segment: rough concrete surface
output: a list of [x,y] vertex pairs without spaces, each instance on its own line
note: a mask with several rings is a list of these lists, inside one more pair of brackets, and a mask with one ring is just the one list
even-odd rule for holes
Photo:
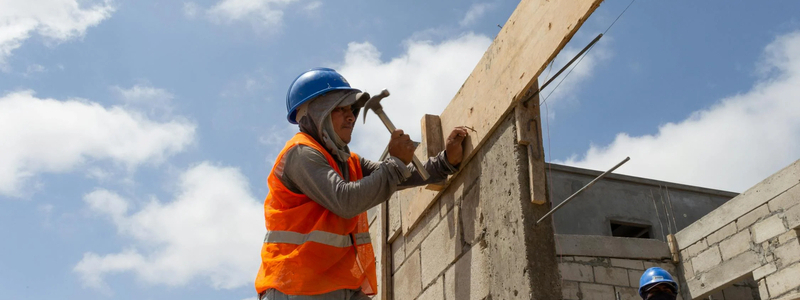
[[[666,234],[682,229],[737,195],[736,193],[688,186],[616,174],[611,173],[573,199],[553,215],[556,234],[612,236],[610,221],[639,224],[650,227],[651,237],[666,242]],[[602,172],[565,166],[550,164],[548,169],[550,198],[555,206],[598,176]]]
[[559,255],[570,255],[602,257],[646,259],[656,259],[667,258],[671,257],[667,243],[661,241],[649,239],[643,239],[625,238],[602,236],[580,235],[566,235],[558,234],[556,236],[558,249],[557,251]]
[[[675,235],[679,245],[682,249],[709,235],[718,229],[723,225],[731,222],[767,202],[796,185],[800,182],[800,160],[798,160],[736,197],[709,213],[679,232]],[[743,228],[739,226],[739,231]]]

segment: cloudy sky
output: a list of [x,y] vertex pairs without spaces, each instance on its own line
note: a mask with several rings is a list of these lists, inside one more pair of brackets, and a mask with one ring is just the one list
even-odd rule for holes
[[[439,114],[464,81],[518,3],[511,1],[470,2],[416,1],[203,0],[192,1],[114,0],[0,0],[0,231],[5,241],[0,251],[0,299],[248,299],[254,297],[253,280],[258,267],[260,243],[263,236],[262,202],[267,192],[265,180],[277,152],[296,129],[285,121],[285,96],[289,83],[301,72],[316,66],[336,67],[355,86],[373,93],[387,87],[393,94],[384,104],[396,124],[419,139],[419,120],[424,113]],[[604,170],[628,155],[633,159],[618,171],[633,175],[741,192],[800,157],[800,16],[800,2],[702,1],[697,2],[636,1],[581,63],[547,99],[545,134],[548,161]],[[601,5],[543,77],[547,77],[615,19],[629,1],[609,1]],[[375,159],[389,139],[375,117],[356,129],[352,150]]]

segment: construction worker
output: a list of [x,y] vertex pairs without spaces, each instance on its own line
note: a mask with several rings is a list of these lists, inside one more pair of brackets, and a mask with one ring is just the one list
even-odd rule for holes
[[379,162],[370,161],[350,152],[348,146],[359,110],[371,96],[351,87],[344,77],[332,69],[318,68],[303,73],[294,80],[287,94],[288,122],[299,125],[299,132],[287,142],[268,177],[269,192],[265,201],[265,222],[267,231],[261,251],[262,262],[254,284],[261,300],[290,299],[367,299],[377,292],[375,257],[371,244],[366,210],[387,200],[397,189],[440,181],[456,171],[462,159],[462,141],[468,134],[464,127],[457,127],[450,133],[446,143],[446,150],[425,162],[425,168],[431,175],[425,182],[410,163],[415,148],[408,135],[399,129],[392,133],[388,146],[388,158]]
[[659,267],[651,267],[644,272],[640,279],[639,294],[644,300],[674,300],[677,298],[678,290],[678,285],[674,280],[671,274],[665,270]]

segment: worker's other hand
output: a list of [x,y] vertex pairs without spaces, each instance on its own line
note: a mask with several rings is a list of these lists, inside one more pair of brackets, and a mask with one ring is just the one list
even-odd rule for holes
[[446,144],[446,156],[449,163],[454,166],[460,164],[463,158],[463,148],[462,143],[467,136],[468,136],[468,132],[465,126],[454,127],[447,139]]
[[405,165],[409,164],[412,160],[414,154],[415,148],[413,143],[408,135],[404,133],[402,129],[396,129],[392,134],[388,146],[388,151],[390,155],[399,158]]

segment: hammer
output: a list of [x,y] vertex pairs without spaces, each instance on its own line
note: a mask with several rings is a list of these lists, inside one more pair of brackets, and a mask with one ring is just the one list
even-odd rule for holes
[[[380,101],[384,98],[390,95],[389,91],[387,89],[383,89],[379,94],[373,96],[365,103],[364,107],[363,118],[365,123],[368,110],[373,110],[375,113],[381,120],[389,131],[392,134],[396,129],[396,128],[386,115],[382,108]],[[426,169],[416,156],[412,156],[414,166],[415,166],[418,173],[419,173],[423,180],[427,180],[430,176]]]

